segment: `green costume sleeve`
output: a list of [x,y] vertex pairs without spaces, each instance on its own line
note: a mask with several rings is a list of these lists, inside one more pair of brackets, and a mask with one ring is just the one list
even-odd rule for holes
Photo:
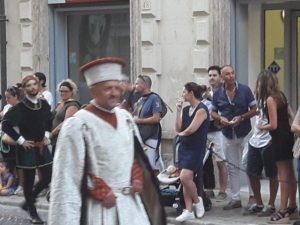
[[2,130],[15,140],[17,140],[20,136],[13,128],[14,126],[18,126],[22,118],[21,112],[19,107],[16,105],[9,109],[7,113],[5,115],[2,122]]

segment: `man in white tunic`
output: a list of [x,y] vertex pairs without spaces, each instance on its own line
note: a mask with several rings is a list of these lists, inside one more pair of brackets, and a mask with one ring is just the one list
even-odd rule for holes
[[[131,116],[127,111],[117,108],[121,93],[119,82],[122,68],[125,64],[122,59],[114,58],[105,58],[93,61],[80,68],[88,84],[90,93],[93,99],[88,106],[78,112],[72,117],[65,121],[59,135],[53,167],[53,177],[51,187],[51,194],[49,216],[49,225],[77,225],[81,224],[94,225],[130,225],[162,225],[166,224],[163,208],[159,202],[158,188],[155,186],[153,176],[150,171],[150,165],[141,161],[146,158],[143,153],[134,134],[139,135]],[[148,206],[142,202],[148,202],[152,206]],[[149,178],[153,180],[148,183]],[[147,186],[147,190],[142,189]]]

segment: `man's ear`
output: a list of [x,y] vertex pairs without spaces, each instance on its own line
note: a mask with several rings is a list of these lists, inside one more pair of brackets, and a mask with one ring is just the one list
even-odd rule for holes
[[89,86],[89,91],[92,98],[96,97],[95,96],[95,87],[96,86],[93,85]]

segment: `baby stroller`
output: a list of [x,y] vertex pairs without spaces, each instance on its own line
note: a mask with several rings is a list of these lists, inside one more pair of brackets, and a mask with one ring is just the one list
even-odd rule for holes
[[[160,183],[162,199],[163,206],[169,206],[175,208],[178,214],[181,214],[185,206],[183,194],[183,188],[179,178],[180,171],[177,169],[178,163],[178,151],[180,143],[179,140],[179,135],[174,138],[173,144],[174,166],[170,166],[166,169],[161,172],[157,177]],[[203,178],[202,171],[200,171],[195,174],[194,180],[196,184],[197,188],[198,195],[202,197],[204,205],[205,211],[209,211],[212,207],[212,203],[210,199],[206,195],[203,189]],[[206,161],[210,153],[213,149],[213,143],[207,139],[207,145],[205,155],[203,161],[203,166]]]

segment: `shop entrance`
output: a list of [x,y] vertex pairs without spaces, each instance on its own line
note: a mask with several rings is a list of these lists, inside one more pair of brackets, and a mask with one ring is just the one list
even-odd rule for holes
[[265,9],[264,14],[264,68],[269,69],[277,75],[280,87],[287,96],[292,107],[296,110],[300,104],[300,8],[299,10],[288,8],[283,8],[279,9]]

